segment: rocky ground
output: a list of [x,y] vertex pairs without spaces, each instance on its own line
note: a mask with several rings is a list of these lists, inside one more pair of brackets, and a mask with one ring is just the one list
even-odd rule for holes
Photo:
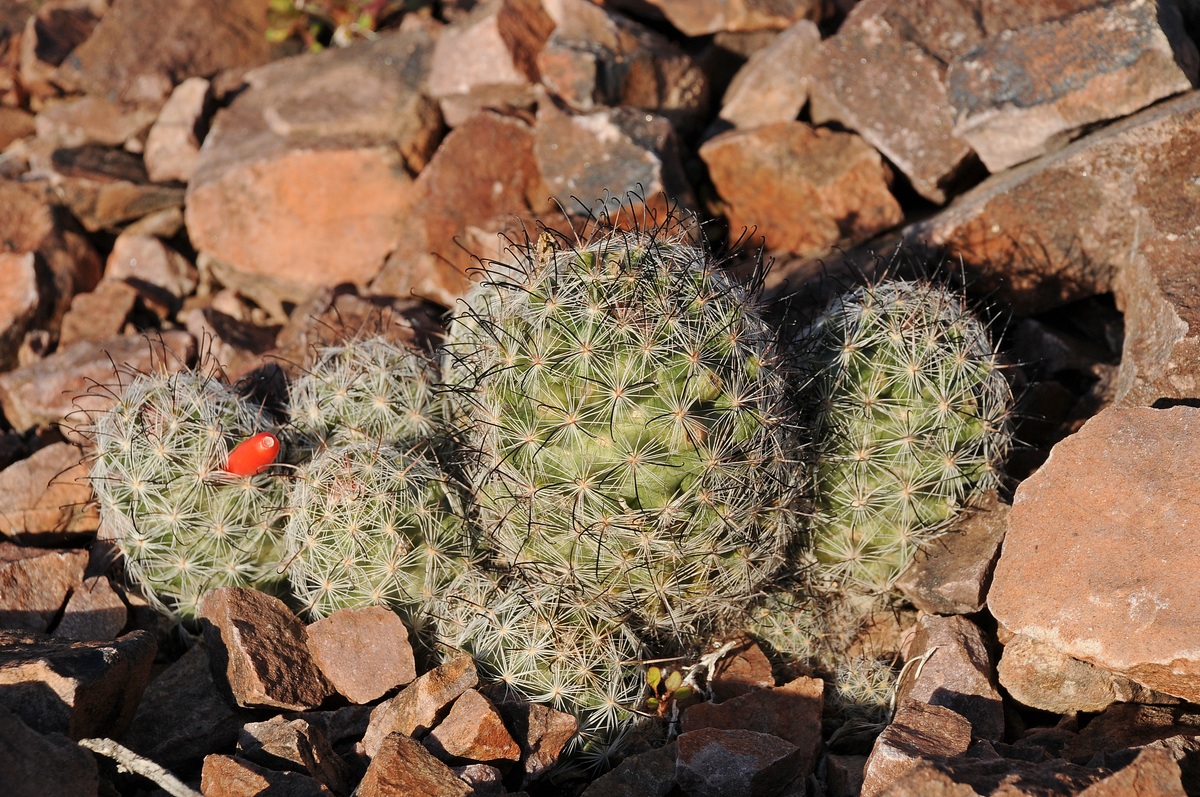
[[[133,370],[190,368],[203,354],[266,385],[301,364],[312,343],[387,320],[392,334],[420,343],[434,335],[478,259],[501,256],[500,234],[582,225],[608,196],[635,217],[674,203],[701,216],[715,245],[738,239],[774,260],[765,287],[786,315],[857,274],[936,262],[990,308],[1021,399],[1007,488],[919,560],[898,585],[908,605],[880,619],[861,651],[910,661],[891,724],[873,742],[822,737],[823,682],[776,672],[758,645],[742,641],[719,661],[714,702],[688,708],[672,744],[634,756],[583,789],[597,795],[1200,795],[1200,596],[1195,588],[1200,512],[1192,477],[1200,428],[1200,92],[1196,92],[1200,6],[1192,0],[916,0],[503,0],[390,3],[375,32],[339,31],[349,46],[305,52],[306,25],[281,28],[263,0],[11,0],[0,5],[0,703],[0,774],[11,795],[288,794],[558,794],[568,788],[540,778],[573,731],[573,718],[540,706],[493,705],[468,657],[428,669],[412,654],[407,631],[388,610],[344,611],[307,628],[280,603],[250,590],[221,590],[206,601],[209,641],[190,644],[123,582],[89,499],[84,424]],[[114,739],[187,783],[127,773],[90,739]]]

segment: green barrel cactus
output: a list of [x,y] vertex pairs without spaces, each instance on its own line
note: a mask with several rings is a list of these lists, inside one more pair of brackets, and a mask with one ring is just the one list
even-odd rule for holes
[[335,446],[344,441],[363,440],[401,446],[436,436],[442,431],[441,402],[435,390],[438,379],[437,366],[429,357],[383,337],[376,336],[317,349],[314,364],[289,386],[289,403],[292,428],[302,436],[309,447]]
[[561,587],[531,590],[521,582],[476,569],[464,571],[431,607],[439,643],[472,654],[484,678],[499,686],[505,699],[538,702],[577,716],[579,730],[564,750],[559,775],[570,769],[592,770],[609,767],[631,737],[640,731],[637,710],[645,695],[645,681],[640,661],[643,654],[640,642],[614,614],[600,610],[595,603]]
[[549,234],[517,251],[511,268],[496,267],[467,297],[445,343],[448,378],[455,388],[457,421],[477,458],[470,473],[486,541],[497,561],[536,583],[559,583],[620,608],[637,626],[682,638],[741,608],[749,597],[781,564],[796,529],[795,502],[802,481],[784,380],[776,365],[775,335],[762,318],[755,297],[723,272],[704,248],[661,228],[649,231],[611,231],[584,245],[567,245]]
[[284,491],[282,479],[270,472],[237,477],[223,470],[231,450],[249,437],[275,428],[274,420],[212,375],[183,372],[139,375],[124,389],[114,406],[93,418],[89,435],[96,446],[89,477],[100,508],[103,527],[123,554],[126,572],[155,607],[189,624],[196,618],[200,598],[206,590],[226,585],[249,586],[275,592],[287,582],[280,569],[283,556],[282,514]]
[[297,468],[287,497],[290,511],[285,530],[289,578],[295,595],[310,617],[320,618],[342,608],[382,604],[392,607],[419,632],[423,631],[426,609],[471,562],[461,498],[425,445],[402,449],[365,440],[353,440],[325,449]]
[[809,370],[814,467],[814,511],[811,546],[823,577],[839,585],[870,594],[888,589],[919,547],[943,530],[970,497],[999,483],[998,464],[1009,449],[1011,392],[985,325],[971,312],[958,293],[929,282],[890,280],[842,294],[801,334],[800,345]]

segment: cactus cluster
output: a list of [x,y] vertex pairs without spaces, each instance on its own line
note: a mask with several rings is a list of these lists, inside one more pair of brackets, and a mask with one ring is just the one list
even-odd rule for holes
[[[273,588],[286,577],[297,606],[311,618],[356,605],[386,604],[402,615],[431,648],[472,652],[483,672],[513,696],[547,703],[578,716],[582,730],[572,748],[577,762],[606,762],[638,725],[647,685],[639,660],[694,654],[713,636],[746,625],[779,650],[833,667],[864,600],[888,588],[921,542],[942,528],[971,493],[992,484],[1005,447],[1008,392],[985,328],[955,294],[927,283],[889,281],[843,295],[785,347],[752,292],[730,276],[686,227],[661,226],[630,230],[607,229],[582,243],[546,234],[512,249],[510,263],[492,264],[451,321],[438,359],[377,337],[326,348],[289,389],[289,420],[271,418],[210,376],[140,377],[92,426],[97,448],[92,474],[105,525],[119,542],[131,575],[178,617],[190,618],[203,590],[228,583]],[[257,475],[236,478],[221,471],[232,445],[260,431],[274,431],[288,448],[289,461]],[[830,585],[862,597],[833,602]]]
[[548,233],[524,249],[509,271],[492,271],[468,298],[446,344],[451,370],[458,377],[460,416],[479,460],[472,478],[487,546],[503,566],[563,584],[607,602],[651,632],[686,637],[736,609],[779,568],[794,533],[800,470],[782,372],[776,365],[775,336],[744,289],[720,271],[704,249],[678,236],[616,231],[584,246],[566,246]]
[[809,423],[814,443],[814,516],[811,524],[812,550],[823,574],[836,585],[871,594],[887,591],[918,548],[944,529],[971,495],[998,484],[997,464],[1006,452],[1010,435],[1005,427],[1012,397],[985,325],[968,309],[959,293],[927,281],[890,280],[851,291],[835,299],[801,336],[800,347],[811,376]]
[[237,477],[223,470],[230,450],[245,438],[275,428],[275,421],[262,408],[251,405],[211,372],[140,373],[127,384],[113,407],[97,417],[90,433],[96,449],[89,477],[100,508],[105,535],[114,540],[123,556],[126,572],[153,605],[189,623],[195,619],[201,597],[208,590],[227,585],[251,586],[276,592],[285,580],[279,565],[283,559],[282,510],[285,500],[283,483],[269,473]]

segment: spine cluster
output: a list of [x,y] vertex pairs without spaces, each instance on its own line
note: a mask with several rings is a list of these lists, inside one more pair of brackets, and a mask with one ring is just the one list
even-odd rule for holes
[[[639,662],[651,657],[695,654],[712,636],[747,626],[777,649],[811,660],[836,661],[846,629],[973,494],[995,484],[1008,441],[1006,418],[1011,397],[985,329],[954,292],[923,282],[888,281],[847,293],[832,303],[798,339],[782,347],[755,296],[679,226],[606,231],[581,244],[546,235],[513,250],[507,265],[493,264],[451,321],[443,348],[435,358],[376,337],[319,350],[313,366],[289,386],[289,422],[268,417],[215,379],[195,374],[139,377],[93,425],[96,453],[92,476],[104,523],[119,543],[129,573],[165,609],[186,621],[205,590],[230,583],[276,589],[285,578],[298,608],[314,619],[344,607],[385,604],[400,612],[430,647],[469,650],[487,675],[514,697],[548,703],[581,718],[575,760],[589,764],[610,759],[645,717],[646,681]],[[239,478],[222,470],[232,447],[263,430],[277,434],[289,451],[289,464]],[[872,703],[886,686],[862,687],[845,671],[850,702]]]

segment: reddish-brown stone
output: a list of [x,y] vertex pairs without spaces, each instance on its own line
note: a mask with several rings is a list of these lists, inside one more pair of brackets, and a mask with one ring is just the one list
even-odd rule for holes
[[21,547],[8,542],[0,542],[0,628],[29,630],[38,633],[46,631],[50,623],[63,607],[71,591],[81,584],[88,559],[87,551],[78,550],[57,551]]
[[61,93],[55,82],[57,69],[76,47],[84,43],[92,34],[106,8],[106,4],[82,0],[60,0],[43,4],[27,21],[20,39],[19,74],[22,89],[30,95],[31,105],[35,107],[43,100]]
[[394,732],[409,736],[422,736],[434,727],[452,702],[467,690],[478,685],[478,676],[473,659],[467,654],[450,660],[423,674],[393,698],[380,704],[372,713],[370,723],[362,742],[366,756],[374,758],[386,736]]
[[725,214],[734,237],[749,229],[754,231],[754,240],[764,240],[770,248],[799,253],[814,253],[840,242],[857,241],[895,225],[903,219],[902,211],[889,190],[891,174],[879,155],[856,135],[812,127],[794,120],[749,130],[728,132],[706,142],[700,150],[715,187],[725,204]]
[[820,31],[813,21],[802,20],[779,34],[770,45],[752,54],[730,83],[722,100],[719,117],[739,129],[748,129],[775,123],[795,120],[806,103],[808,96],[808,76],[812,59],[816,57],[820,44]]
[[821,13],[821,4],[814,0],[698,0],[604,0],[617,7],[627,7],[639,13],[651,12],[660,15],[686,36],[693,37],[723,32],[740,32],[782,29],[801,19],[816,19]]
[[898,687],[896,697],[898,702],[910,699],[948,708],[970,721],[973,738],[999,741],[1003,738],[1005,726],[1004,709],[996,681],[994,661],[986,639],[978,626],[962,616],[941,617],[926,614],[918,620],[907,648],[907,660],[912,661],[922,657],[923,661]]
[[114,590],[106,576],[93,576],[86,579],[74,589],[64,611],[62,618],[55,627],[52,637],[82,641],[112,641],[127,624],[128,614],[126,606],[120,595]]
[[[953,42],[955,51],[962,51],[982,38],[976,18],[965,6],[932,8],[939,0],[864,0],[856,5],[835,35],[825,40],[812,64],[812,77],[809,87],[811,116],[815,124],[836,120],[860,134],[908,178],[917,192],[934,202],[945,202],[948,190],[972,158],[969,145],[953,134],[954,115],[945,84],[946,45]],[[921,24],[930,17],[941,22],[934,27]]]
[[497,216],[546,210],[548,197],[534,155],[535,138],[525,123],[485,111],[470,118],[452,131],[414,183],[412,209],[400,222],[400,242],[371,286],[373,293],[407,298],[416,296],[450,307],[468,286],[468,270],[478,265],[471,252],[464,251],[457,241],[471,225],[481,224]]
[[388,254],[402,242],[401,222],[412,208],[412,174],[423,168],[440,134],[440,117],[434,104],[422,91],[433,43],[426,32],[392,32],[360,45],[280,60],[246,74],[247,86],[228,107],[217,114],[188,188],[186,214],[189,235],[196,248],[243,277],[269,281],[278,295],[294,300],[305,299],[318,287],[347,282],[364,284],[377,274]]
[[157,647],[153,636],[138,629],[113,641],[95,642],[56,640],[40,635],[0,630],[0,701],[29,725],[39,731],[64,733],[74,739],[97,737],[117,738],[129,727],[149,679]]
[[[128,379],[129,372],[178,371],[189,366],[195,355],[195,341],[185,331],[169,330],[157,337],[121,336],[97,342],[79,342],[46,358],[7,373],[0,374],[0,402],[7,420],[16,429],[25,430],[40,424],[56,424],[64,421],[71,426],[87,425],[87,414],[102,411],[114,403],[113,395],[96,387],[118,384],[118,374],[114,372],[114,364],[120,371],[122,379]],[[68,436],[82,443],[85,437],[67,428]]]
[[177,312],[185,297],[194,291],[198,283],[198,274],[195,266],[159,238],[152,235],[126,231],[117,237],[108,259],[103,282],[121,280],[134,288],[145,304],[161,318],[165,318]]
[[175,181],[188,182],[194,173],[198,162],[200,145],[198,129],[205,120],[211,100],[211,82],[201,77],[190,77],[176,87],[149,130],[145,143],[144,158],[149,179],[155,182]]
[[500,706],[508,727],[521,749],[521,766],[525,772],[524,785],[535,779],[549,770],[557,761],[562,750],[578,731],[578,719],[573,715],[536,703],[520,702]]
[[661,747],[627,757],[613,769],[593,781],[580,797],[667,797],[676,786],[675,771],[676,746],[673,741]]
[[0,769],[6,780],[6,792],[14,797],[96,797],[99,793],[99,778],[96,760],[93,754],[58,733],[42,734],[29,727],[14,713],[0,704]]
[[409,630],[394,612],[382,606],[339,610],[307,627],[308,644],[316,663],[338,692],[353,703],[364,704],[378,699],[398,687],[410,684],[417,676],[413,651],[409,639]]
[[128,108],[100,97],[88,95],[80,97],[69,98],[50,104],[38,114],[36,122],[37,135],[42,140],[60,147],[76,147],[91,144],[117,147],[145,133],[154,121],[156,115],[153,110]]
[[424,741],[426,747],[442,760],[463,759],[480,762],[499,761],[517,761],[521,755],[521,749],[507,729],[494,705],[484,695],[473,689],[468,689],[455,701],[446,717],[431,731]]
[[191,76],[211,77],[221,70],[257,65],[268,60],[270,46],[265,35],[267,24],[267,4],[261,0],[115,0],[92,34],[65,59],[55,75],[55,82],[71,91],[157,108],[167,100],[177,80]]
[[87,481],[88,466],[81,461],[81,452],[77,447],[63,443],[55,443],[40,449],[27,458],[0,471],[0,533],[28,544],[32,541],[59,543],[95,532],[98,526],[98,516],[94,507],[87,506],[91,501],[91,489]]
[[1200,613],[1200,599],[1193,585],[1193,547],[1187,544],[1186,529],[1199,522],[1192,475],[1196,461],[1194,441],[1200,432],[1200,411],[1190,406],[1162,410],[1109,408],[1087,422],[1080,431],[1055,446],[1044,466],[1021,484],[1015,495],[1007,534],[987,603],[992,613],[1007,630],[1052,644],[1061,652],[1124,675],[1151,688],[1193,701],[1200,699],[1200,658],[1195,645],[1195,619]]
[[480,4],[468,15],[454,23],[440,34],[429,69],[429,92],[438,100],[448,125],[455,127],[482,109],[530,106],[534,99],[534,86],[538,81],[537,57],[554,27],[554,22],[546,13],[539,0],[490,0]]
[[983,608],[992,572],[1007,527],[1008,505],[1000,502],[996,492],[991,492],[969,509],[950,531],[934,540],[918,552],[913,562],[897,581],[896,586],[917,608],[933,614],[972,614]]
[[1020,634],[1006,642],[998,667],[998,678],[1010,697],[1023,705],[1060,714],[1076,712],[1099,712],[1115,702],[1125,702],[1144,699],[1148,690],[1135,682],[1104,669],[1066,655],[1051,645]]
[[949,758],[966,752],[971,740],[971,725],[965,718],[950,709],[915,701],[909,701],[899,705],[890,725],[877,737],[865,767],[861,795],[865,797],[879,797],[885,793],[890,785],[925,759]]
[[302,718],[288,719],[282,716],[277,716],[269,720],[244,724],[239,736],[238,754],[250,761],[275,769],[283,769],[301,772],[308,775],[335,794],[346,794],[352,791],[352,775],[349,765],[336,753],[324,732],[317,726]]
[[[966,797],[1040,797],[1051,795],[1076,795],[1100,779],[1102,772],[1058,760],[1038,762],[1000,758],[977,759],[970,756],[961,756],[947,760],[921,760],[898,776],[883,792],[871,792],[882,797]],[[869,797],[865,786],[862,795]]]
[[709,677],[709,688],[714,704],[757,690],[776,686],[771,662],[756,642],[748,638],[743,640],[718,661]]
[[122,334],[126,331],[126,323],[134,311],[139,293],[133,286],[122,281],[103,279],[94,290],[76,295],[72,300],[70,308],[63,318],[58,345],[64,349],[80,341],[94,342],[103,341]]
[[242,707],[270,707],[299,710],[318,706],[333,694],[333,689],[314,662],[307,646],[305,627],[282,601],[251,588],[222,587],[206,594],[201,601],[200,615],[216,681],[229,689],[235,702]]
[[699,703],[690,707],[683,713],[681,727],[683,733],[703,728],[742,729],[771,735],[783,739],[796,747],[798,752],[794,765],[796,773],[805,777],[813,771],[818,760],[821,744],[821,718],[823,707],[823,680],[814,678],[800,677],[783,686],[753,691],[720,703]]
[[950,63],[946,77],[950,102],[956,111],[954,134],[972,146],[990,171],[996,172],[1053,150],[1097,122],[1127,115],[1168,96],[1192,89],[1200,59],[1174,3],[1151,0],[1123,0],[1039,24],[1020,27],[988,38]]
[[797,764],[805,757],[794,745],[773,735],[740,729],[701,728],[681,735],[677,738],[676,779],[680,787],[691,797],[729,797],[734,794],[751,797],[776,793],[798,774]]
[[1186,797],[1180,765],[1167,751],[1159,749],[1147,749],[1138,754],[1137,758],[1127,766],[1080,792],[1078,797]]
[[36,255],[32,252],[18,253],[0,252],[0,271],[5,277],[0,284],[0,368],[12,368],[18,361],[17,351],[26,333],[31,329],[41,303],[36,268]]
[[333,793],[308,775],[294,772],[282,772],[259,765],[240,757],[220,754],[212,754],[205,757],[201,777],[201,789],[204,797],[254,797],[265,794],[276,795],[280,797],[332,797]]
[[355,793],[359,797],[392,797],[396,795],[436,795],[440,797],[467,797],[475,792],[452,772],[449,767],[439,761],[420,744],[402,733],[389,733],[380,741],[380,745]]

